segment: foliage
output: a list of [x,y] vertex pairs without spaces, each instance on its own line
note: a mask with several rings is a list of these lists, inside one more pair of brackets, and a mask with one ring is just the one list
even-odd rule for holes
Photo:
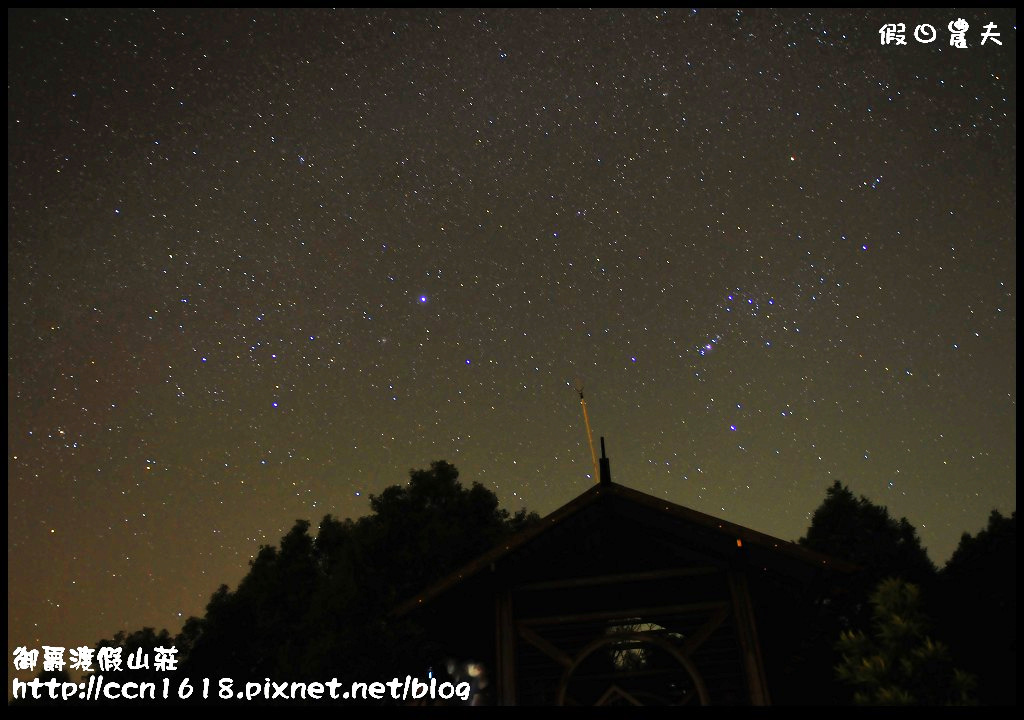
[[935,569],[922,546],[914,528],[906,519],[894,520],[886,508],[875,504],[865,497],[859,497],[836,480],[828,489],[824,499],[812,515],[812,521],[805,536],[797,542],[804,547],[853,563],[859,570],[852,575],[836,574],[806,599],[795,599],[792,610],[794,627],[800,627],[800,641],[776,661],[781,666],[773,682],[773,695],[788,701],[815,704],[842,704],[854,701],[849,686],[838,681],[833,670],[839,659],[834,642],[841,632],[868,625],[871,620],[870,592],[885,577],[898,576],[927,586],[935,576]]
[[873,587],[883,578],[896,575],[916,583],[926,583],[935,577],[936,569],[921,544],[915,528],[904,517],[897,521],[890,516],[886,507],[877,505],[864,496],[858,498],[846,487],[836,480],[827,491],[825,499],[812,516],[812,522],[806,536],[799,540],[800,544],[820,552],[850,561],[863,567],[862,581],[869,587]]
[[986,527],[975,536],[964,533],[956,550],[940,573],[937,596],[939,600],[936,615],[944,630],[944,640],[948,641],[954,653],[978,678],[977,697],[982,704],[1016,705],[1016,588],[1016,512],[1006,517],[993,509]]
[[863,705],[958,705],[973,704],[971,694],[974,684],[972,677],[953,667],[947,647],[927,636],[928,622],[921,609],[920,591],[917,586],[896,578],[890,578],[881,583],[871,598],[873,617],[871,632],[843,631],[837,646],[843,658],[836,670],[840,679],[856,688],[855,701]]
[[277,546],[263,545],[251,563],[250,571],[234,591],[223,585],[212,595],[204,618],[189,618],[177,640],[183,656],[182,673],[196,677],[213,677],[298,679],[331,676],[390,677],[416,662],[419,633],[410,623],[389,616],[390,608],[517,530],[540,518],[523,510],[513,515],[499,508],[496,496],[477,482],[467,489],[459,483],[456,467],[439,460],[427,470],[412,470],[408,484],[391,486],[370,499],[372,514],[354,521],[325,516],[313,538],[308,521],[298,520]]
[[[973,537],[968,533],[963,533],[959,545],[942,571],[945,576],[962,580],[972,576],[985,575],[996,575],[1007,577],[997,570],[1004,570],[1007,562],[1015,567],[1016,555],[1016,511],[1006,518],[996,510],[992,510],[986,528]],[[1015,588],[1015,582],[1007,584]]]

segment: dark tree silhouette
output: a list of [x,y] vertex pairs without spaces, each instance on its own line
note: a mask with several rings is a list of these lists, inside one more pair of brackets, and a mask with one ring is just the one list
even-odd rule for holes
[[1016,512],[1006,518],[993,509],[986,527],[974,537],[964,532],[958,547],[940,574],[938,608],[936,614],[955,657],[963,663],[966,669],[978,676],[977,697],[982,704],[1016,705]]
[[826,554],[853,562],[863,568],[860,580],[870,591],[884,578],[894,576],[919,584],[931,583],[937,571],[921,544],[915,528],[904,517],[897,521],[890,516],[886,507],[877,505],[864,496],[858,498],[846,487],[836,480],[827,491],[825,499],[812,516],[812,522],[805,537],[797,541],[802,545]]
[[513,517],[498,507],[497,496],[477,482],[468,491],[458,483],[458,471],[451,464],[442,461],[433,463],[429,471],[415,469],[407,486],[391,486],[370,501],[373,514],[365,521],[374,543],[368,550],[372,558],[372,565],[384,582],[380,589],[392,595],[386,601],[398,601],[420,589],[431,580],[482,553],[523,522],[523,514]]
[[900,577],[930,588],[936,572],[913,527],[905,518],[895,521],[886,508],[875,504],[865,497],[858,498],[837,480],[828,489],[822,503],[815,511],[806,535],[798,540],[799,544],[822,553],[854,563],[860,569],[854,575],[836,580],[828,594],[812,599],[810,607],[799,609],[800,617],[796,620],[807,628],[804,641],[787,665],[789,678],[800,678],[802,701],[817,704],[842,704],[854,702],[852,688],[838,680],[834,669],[840,661],[835,644],[842,631],[869,626],[872,617],[869,595],[887,577]]
[[237,680],[272,678],[299,680],[324,677],[390,677],[408,672],[420,675],[429,644],[409,622],[388,615],[394,605],[538,518],[524,510],[512,515],[499,507],[495,494],[476,482],[468,490],[458,482],[458,470],[440,460],[428,470],[412,470],[407,485],[387,487],[380,495],[371,496],[371,514],[355,521],[324,517],[315,538],[308,535],[309,523],[301,519],[282,540],[279,547],[263,546],[235,592],[223,585],[211,598],[204,619],[190,618],[179,637],[184,653],[183,672],[198,677],[233,677]]
[[262,545],[250,563],[250,570],[234,591],[224,584],[213,593],[202,618],[190,617],[176,637],[147,628],[132,633],[118,632],[112,640],[101,640],[95,649],[120,647],[123,660],[140,650],[150,656],[157,646],[177,648],[178,668],[168,673],[153,666],[120,670],[116,681],[170,683],[169,699],[175,702],[179,683],[188,677],[194,689],[191,702],[204,702],[196,685],[196,678],[213,678],[210,697],[217,697],[217,678],[231,678],[237,690],[250,681],[323,681],[335,677],[343,681],[423,675],[435,646],[411,621],[394,617],[390,611],[400,602],[512,534],[540,520],[538,516],[523,509],[513,515],[498,506],[497,497],[478,482],[467,488],[459,484],[456,467],[438,460],[427,470],[412,470],[407,484],[389,487],[371,499],[371,514],[356,520],[324,517],[314,538],[309,534],[310,522],[299,519],[277,546]]

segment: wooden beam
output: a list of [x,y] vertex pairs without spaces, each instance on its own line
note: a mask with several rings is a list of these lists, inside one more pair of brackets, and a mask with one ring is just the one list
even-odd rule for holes
[[516,591],[530,591],[569,588],[611,584],[619,582],[628,583],[651,580],[664,579],[721,573],[721,569],[713,567],[692,567],[692,568],[660,570],[634,573],[618,574],[584,577],[531,583],[516,587]]
[[633,706],[641,707],[645,704],[617,685],[611,685],[599,699],[594,706],[603,706],[609,701],[620,697],[625,699]]
[[553,659],[564,667],[569,667],[572,663],[572,659],[558,648],[526,626],[521,623],[517,623],[517,629],[520,637]]
[[723,605],[719,610],[693,634],[685,638],[681,648],[683,653],[688,657],[715,632],[729,615],[729,608]]
[[551,625],[598,620],[625,619],[638,617],[650,621],[652,616],[686,614],[712,612],[728,606],[728,602],[722,601],[713,601],[698,603],[649,607],[624,608],[615,610],[529,618],[520,618],[519,623],[523,625],[536,626]]

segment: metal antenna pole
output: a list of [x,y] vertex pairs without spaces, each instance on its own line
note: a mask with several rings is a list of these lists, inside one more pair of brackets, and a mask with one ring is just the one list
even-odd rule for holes
[[592,433],[583,392],[583,386],[581,381],[577,380],[576,389],[579,395],[584,418],[586,431],[594,469],[594,478],[596,484],[600,479],[600,474],[598,462],[592,436]]

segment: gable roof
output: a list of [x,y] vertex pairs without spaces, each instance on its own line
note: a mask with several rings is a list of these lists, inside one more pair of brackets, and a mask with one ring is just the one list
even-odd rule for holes
[[400,605],[394,613],[404,615],[478,576],[482,572],[503,564],[532,545],[541,545],[561,528],[600,508],[608,509],[616,516],[628,515],[641,528],[674,536],[685,535],[699,547],[699,552],[732,563],[738,558],[746,565],[791,575],[813,576],[822,572],[835,571],[846,573],[856,571],[856,566],[766,534],[614,483],[609,480],[596,485],[542,519],[459,568]]

